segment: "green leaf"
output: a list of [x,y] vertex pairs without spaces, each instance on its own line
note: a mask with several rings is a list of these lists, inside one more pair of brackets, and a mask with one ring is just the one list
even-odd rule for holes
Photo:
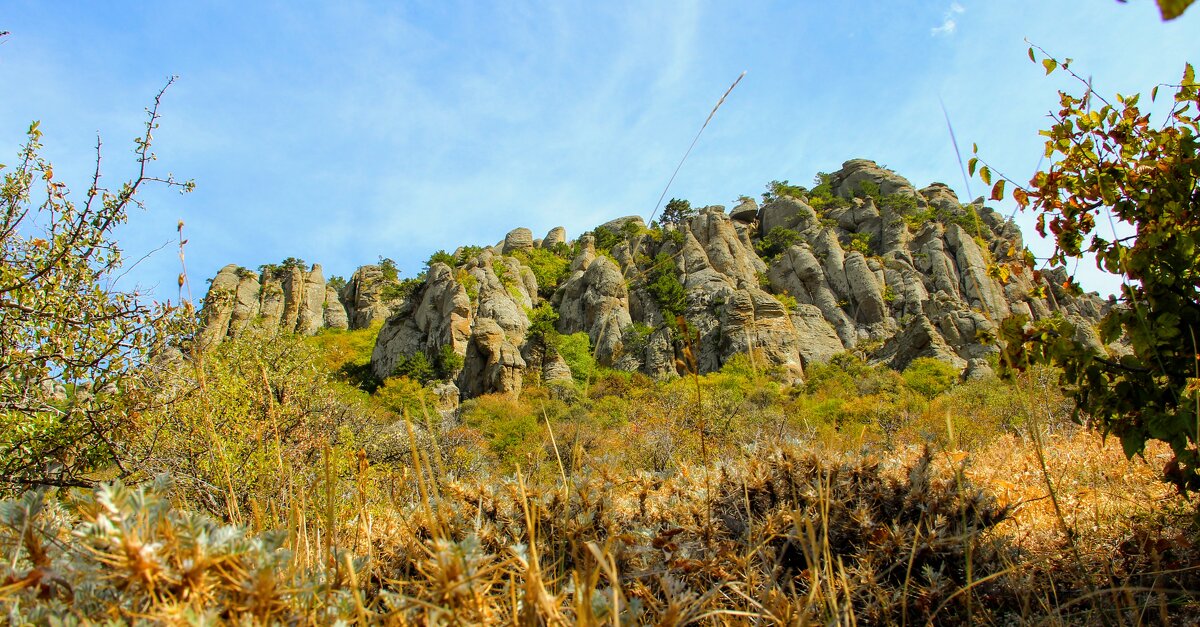
[[1005,185],[1005,181],[1002,179],[996,182],[992,189],[991,194],[991,199],[999,201],[999,200],[1003,200],[1004,194]]
[[1185,63],[1185,71],[1183,77],[1183,86],[1195,86],[1195,74],[1193,66],[1189,63]]
[[1131,459],[1136,455],[1142,452],[1145,446],[1145,440],[1141,433],[1135,430],[1130,430],[1125,433],[1120,435],[1123,450],[1127,458]]
[[1033,48],[1032,46],[1028,48],[1028,55],[1030,59],[1032,62],[1036,62],[1036,59]]
[[979,175],[982,181],[986,184],[991,185],[991,171],[987,166],[983,166],[979,171]]
[[1053,59],[1047,58],[1042,61],[1042,65],[1044,66],[1047,75],[1051,74],[1058,66],[1057,62]]
[[973,157],[968,160],[968,170],[969,176],[974,176],[976,168],[978,163],[978,158]]
[[1157,85],[1152,88],[1151,95],[1151,97],[1152,103],[1156,98],[1158,90],[1158,86]]

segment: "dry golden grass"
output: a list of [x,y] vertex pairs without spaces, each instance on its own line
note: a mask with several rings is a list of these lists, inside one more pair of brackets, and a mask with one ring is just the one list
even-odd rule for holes
[[[949,624],[962,623],[1137,624],[1194,618],[1192,551],[1180,519],[1167,515],[1182,505],[1156,478],[1153,465],[1125,460],[1117,444],[1076,428],[1044,436],[1045,474],[1031,443],[1005,435],[971,451],[902,449],[881,456],[781,449],[701,467],[688,464],[673,476],[595,469],[530,486],[521,473],[495,482],[445,478],[415,447],[411,473],[371,468],[362,457],[343,477],[310,496],[313,517],[297,506],[282,534],[232,528],[171,508],[156,489],[109,488],[43,507],[6,503],[2,549],[11,562],[0,596],[10,623],[116,618],[128,622],[253,622],[397,624],[612,624],[616,615],[622,624]],[[1059,503],[1060,519],[1049,496],[1048,476]],[[1156,464],[1166,451],[1152,449],[1146,456]]]

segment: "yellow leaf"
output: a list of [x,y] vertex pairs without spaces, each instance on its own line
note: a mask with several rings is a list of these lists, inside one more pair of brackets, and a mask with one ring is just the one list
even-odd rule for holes
[[1025,208],[1028,204],[1028,196],[1026,192],[1019,187],[1018,187],[1013,190],[1013,195],[1014,199],[1020,207]]
[[1189,6],[1195,0],[1158,0],[1158,6],[1159,6],[1163,21],[1169,21],[1175,19],[1184,13]]

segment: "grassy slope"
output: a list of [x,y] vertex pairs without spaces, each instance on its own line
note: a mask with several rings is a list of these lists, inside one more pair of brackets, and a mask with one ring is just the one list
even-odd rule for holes
[[[242,408],[237,426],[178,432],[160,451],[160,468],[176,476],[176,486],[109,487],[92,494],[52,494],[7,502],[0,514],[0,546],[6,555],[0,599],[12,622],[60,616],[166,621],[202,616],[225,620],[500,623],[611,623],[614,613],[629,623],[955,623],[971,621],[1076,623],[1182,621],[1197,617],[1189,510],[1154,477],[1167,452],[1151,448],[1146,462],[1125,460],[1118,444],[1071,425],[1049,372],[1010,383],[983,380],[944,388],[934,372],[893,373],[847,358],[809,373],[809,385],[791,389],[739,361],[719,373],[660,384],[610,371],[567,389],[528,388],[520,401],[488,396],[464,406],[461,421],[442,418],[404,382],[388,381],[371,396],[343,382],[359,382],[374,330],[233,343],[206,361],[205,384],[172,409],[173,421],[192,411],[199,425],[214,401]],[[286,378],[253,366],[269,356],[273,364],[296,366]],[[396,409],[416,418],[415,428],[397,420]],[[310,372],[313,346],[322,365]],[[210,466],[183,460],[208,456]]]

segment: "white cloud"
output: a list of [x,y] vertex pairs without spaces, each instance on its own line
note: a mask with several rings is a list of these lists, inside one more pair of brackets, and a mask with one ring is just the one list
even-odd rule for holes
[[965,8],[957,2],[952,2],[950,6],[943,16],[943,23],[939,26],[931,28],[931,36],[949,36],[954,34],[957,29],[957,16],[965,12]]

